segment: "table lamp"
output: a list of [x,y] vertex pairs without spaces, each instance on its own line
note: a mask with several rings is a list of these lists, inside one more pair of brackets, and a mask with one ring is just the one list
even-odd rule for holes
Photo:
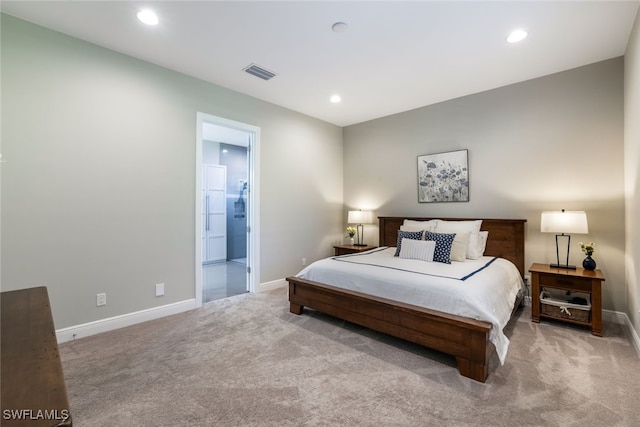
[[357,224],[356,232],[357,240],[354,246],[367,246],[363,241],[363,224],[367,224],[372,223],[373,216],[371,211],[356,210],[358,211],[348,211],[348,224]]
[[[582,211],[563,211],[544,211],[541,215],[541,232],[546,233],[556,233],[556,252],[557,264],[550,264],[551,268],[576,269],[576,266],[569,265],[569,260],[570,244],[571,238],[570,234],[588,234],[588,225],[586,212]],[[567,252],[565,264],[560,264],[558,238],[561,237],[567,237]]]

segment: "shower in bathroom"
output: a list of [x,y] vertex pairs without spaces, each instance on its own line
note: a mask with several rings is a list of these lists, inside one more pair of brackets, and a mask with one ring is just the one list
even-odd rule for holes
[[234,204],[234,218],[238,219],[242,219],[245,218],[245,211],[246,205],[243,196],[245,189],[246,191],[247,184],[248,183],[244,182],[241,189],[238,199]]

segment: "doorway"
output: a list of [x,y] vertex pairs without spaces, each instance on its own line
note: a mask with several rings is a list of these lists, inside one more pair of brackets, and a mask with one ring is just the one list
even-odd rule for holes
[[253,126],[201,113],[197,114],[197,131],[196,224],[196,298],[198,305],[214,300],[247,292],[255,292],[258,273],[258,210],[257,183],[259,129]]

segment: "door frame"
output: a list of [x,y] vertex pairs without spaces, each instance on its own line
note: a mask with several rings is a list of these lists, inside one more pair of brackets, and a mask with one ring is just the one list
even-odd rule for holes
[[247,275],[248,291],[254,294],[258,290],[260,274],[260,253],[259,249],[260,233],[259,185],[260,167],[260,128],[252,125],[200,112],[197,112],[196,123],[196,132],[195,221],[195,294],[196,306],[200,307],[203,303],[202,244],[202,208],[201,191],[202,187],[203,141],[203,127],[205,123],[234,129],[246,132],[249,136],[250,140],[247,154],[249,163],[248,174],[248,194],[247,225],[249,229],[247,244]]

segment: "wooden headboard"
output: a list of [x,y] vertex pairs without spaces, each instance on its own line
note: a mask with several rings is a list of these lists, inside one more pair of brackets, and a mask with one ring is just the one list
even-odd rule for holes
[[[482,219],[482,225],[481,230],[488,231],[488,236],[485,255],[490,256],[495,256],[507,259],[514,263],[524,278],[525,271],[524,247],[525,233],[525,226],[526,220],[520,219],[495,219],[473,218],[437,218],[443,220],[458,221]],[[405,219],[420,221],[427,221],[435,218],[407,217],[378,217],[379,221],[379,246],[391,246],[395,247],[397,243],[397,232]]]

